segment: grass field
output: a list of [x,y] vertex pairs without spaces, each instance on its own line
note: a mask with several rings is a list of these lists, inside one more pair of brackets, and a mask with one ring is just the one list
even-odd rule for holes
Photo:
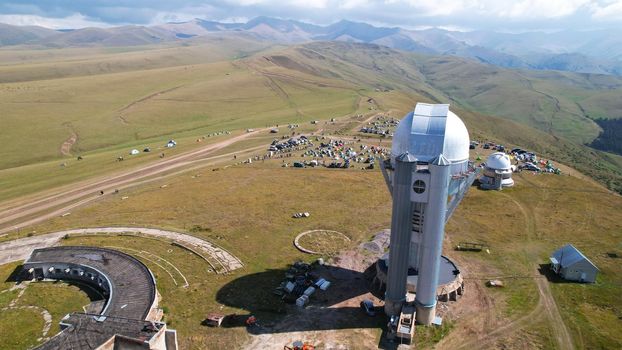
[[29,285],[17,303],[22,306],[35,305],[46,309],[52,317],[52,322],[49,335],[53,335],[60,331],[59,323],[64,316],[71,312],[84,312],[83,308],[91,302],[86,292],[77,286],[59,282],[41,282],[39,283],[33,283]]
[[[27,349],[39,344],[38,338],[41,337],[41,330],[44,326],[44,322],[38,311],[29,309],[23,310],[18,310],[13,309],[0,312],[0,334],[4,334],[0,339],[0,347],[6,349]],[[17,331],[20,336],[6,336],[10,334],[16,334]]]
[[[74,227],[117,225],[156,226],[184,231],[202,227],[192,233],[218,243],[242,259],[247,267],[231,276],[208,274],[206,265],[189,254],[167,244],[126,237],[114,238],[71,238],[63,244],[91,244],[115,247],[136,247],[170,259],[190,281],[190,288],[184,289],[174,285],[170,276],[159,268],[144,260],[154,271],[171,326],[179,330],[182,343],[200,348],[201,344],[224,344],[235,338],[242,344],[248,336],[241,328],[211,330],[199,325],[206,313],[213,311],[247,313],[248,309],[232,307],[234,300],[222,309],[216,297],[218,289],[240,277],[267,271],[277,271],[296,259],[309,259],[293,247],[292,240],[297,234],[306,230],[320,228],[343,232],[352,238],[351,246],[355,246],[382,228],[388,227],[390,218],[390,199],[378,171],[304,169],[278,168],[267,163],[235,167],[215,172],[202,170],[200,178],[182,175],[169,179],[165,189],[157,183],[142,186],[130,192],[128,200],[120,201],[112,197],[75,212],[69,217],[56,219],[34,228],[38,232]],[[465,279],[484,283],[485,279],[499,277],[506,282],[506,289],[485,291],[497,302],[501,318],[516,319],[532,311],[539,300],[534,278],[544,278],[536,271],[540,264],[546,264],[549,252],[571,241],[596,263],[602,272],[595,285],[550,284],[554,296],[579,348],[614,348],[620,345],[617,335],[618,323],[605,321],[619,317],[621,301],[619,295],[620,269],[615,260],[606,257],[604,253],[612,249],[620,249],[620,213],[615,209],[622,204],[621,199],[586,181],[565,175],[535,175],[523,173],[517,176],[515,188],[501,192],[481,191],[473,188],[447,225],[446,253],[472,267],[489,266],[479,271],[465,271]],[[269,292],[280,276],[267,273],[259,280],[252,280],[253,302],[249,304],[263,320],[278,319],[279,312]],[[553,340],[545,320],[539,325],[516,331],[528,338],[527,344],[545,347]],[[459,241],[486,241],[490,246],[490,254],[452,252],[452,246]],[[309,210],[311,218],[293,220],[291,213]],[[461,321],[453,321],[446,338],[461,330]],[[422,333],[422,343],[432,344],[439,335]]]
[[569,176],[534,175],[527,171],[518,176],[516,187],[502,192],[472,191],[457,211],[448,228],[448,233],[452,240],[485,241],[490,244],[491,254],[480,254],[474,258],[503,267],[502,272],[516,277],[509,279],[509,286],[501,292],[509,294],[508,313],[514,315],[524,313],[535,305],[535,285],[528,280],[535,276],[542,278],[536,270],[540,264],[546,264],[550,253],[559,247],[568,243],[574,244],[599,267],[601,273],[596,284],[551,283],[551,288],[556,301],[578,348],[615,348],[622,345],[617,336],[621,327],[618,322],[603,322],[606,318],[611,320],[621,316],[622,299],[619,292],[622,281],[618,261],[607,257],[606,252],[620,250],[620,207],[622,200],[619,196],[608,194],[588,182]]
[[[358,95],[356,91],[341,88],[319,87],[314,83],[276,77],[270,78],[256,74],[243,66],[224,61],[209,63],[186,64],[170,59],[170,55],[181,57],[191,54],[182,50],[168,50],[168,67],[137,66],[134,70],[89,75],[89,69],[72,66],[77,72],[53,79],[39,76],[25,82],[9,82],[0,84],[0,104],[3,110],[3,131],[1,141],[7,145],[0,153],[0,169],[59,158],[61,144],[73,134],[78,136],[70,152],[75,155],[112,146],[135,144],[155,139],[162,140],[191,131],[195,135],[217,131],[249,128],[288,122],[303,122],[331,115],[343,115],[354,111]],[[152,55],[162,51],[153,49],[142,52],[143,60],[150,61]],[[210,48],[191,48],[208,52]],[[3,69],[19,67],[15,65]]]
[[[397,118],[412,107],[413,101],[450,102],[464,109],[497,116],[540,129],[524,128],[518,133],[513,128],[499,129],[490,137],[530,139],[532,144],[519,144],[525,147],[544,145],[556,148],[551,157],[579,163],[578,168],[613,189],[622,189],[622,168],[612,155],[594,151],[580,144],[594,140],[600,129],[590,118],[613,117],[622,109],[616,97],[622,83],[614,77],[587,76],[569,73],[517,71],[500,69],[455,58],[434,58],[395,51],[386,48],[338,43],[314,43],[292,48],[270,47],[264,43],[250,43],[247,37],[212,39],[187,46],[147,46],[141,49],[129,48],[50,50],[1,50],[0,107],[3,111],[0,158],[0,169],[3,186],[23,195],[29,191],[19,189],[19,182],[33,184],[33,190],[61,184],[47,179],[48,174],[56,175],[58,165],[80,154],[114,156],[99,164],[99,171],[110,172],[127,165],[103,165],[130,149],[148,144],[160,145],[169,139],[194,138],[220,130],[241,130],[274,124],[301,123],[361,112],[361,96],[374,96],[379,108],[387,110],[399,104]],[[76,141],[64,151],[71,155],[62,155],[61,145],[73,137]],[[79,177],[65,176],[68,179],[86,178],[94,174],[86,169]],[[491,126],[471,124],[471,130],[485,130]],[[489,123],[488,118],[478,118],[481,124]]]
[[[0,266],[0,326],[0,335],[0,349],[23,349],[30,348],[41,343],[43,339],[52,336],[60,331],[59,323],[64,316],[71,312],[83,312],[83,307],[88,305],[91,301],[87,293],[77,286],[59,282],[28,283],[22,289],[10,288],[15,287],[15,283],[7,279],[21,262],[16,262]],[[49,331],[42,335],[45,324],[41,311],[49,312],[51,320]],[[37,308],[28,308],[32,306]]]

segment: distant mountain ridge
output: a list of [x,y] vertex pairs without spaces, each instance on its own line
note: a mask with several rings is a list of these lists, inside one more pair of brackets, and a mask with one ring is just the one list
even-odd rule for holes
[[33,26],[25,27],[0,24],[0,46],[27,44],[51,47],[82,46],[125,46],[153,44],[183,40],[225,32],[243,32],[264,40],[288,44],[315,41],[339,41],[377,44],[392,48],[430,54],[460,56],[503,67],[570,71],[584,73],[622,75],[622,30],[617,33],[610,31],[562,31],[553,33],[533,32],[514,34],[485,31],[462,32],[439,29],[410,30],[398,27],[377,27],[366,23],[343,20],[324,27],[299,21],[261,16],[244,23],[225,23],[199,19],[185,22],[175,22],[151,26],[126,26],[111,28],[86,28],[67,31],[59,31]]

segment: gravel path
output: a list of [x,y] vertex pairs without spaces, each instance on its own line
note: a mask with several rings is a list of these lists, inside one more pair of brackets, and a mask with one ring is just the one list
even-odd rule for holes
[[191,235],[176,232],[150,228],[128,227],[105,227],[103,228],[91,228],[67,230],[35,236],[0,243],[0,265],[15,261],[27,259],[33,249],[48,247],[56,245],[61,238],[66,235],[79,235],[100,234],[104,233],[113,234],[134,234],[160,238],[173,241],[197,250],[206,255],[217,262],[218,266],[217,273],[227,273],[243,267],[242,261],[224,249],[212,243]]

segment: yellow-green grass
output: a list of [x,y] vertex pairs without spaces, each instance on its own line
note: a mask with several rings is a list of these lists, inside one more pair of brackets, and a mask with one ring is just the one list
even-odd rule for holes
[[514,332],[510,332],[504,336],[503,334],[493,342],[489,344],[489,348],[502,348],[511,344],[512,348],[525,349],[557,349],[559,348],[555,340],[556,336],[545,317],[536,317],[531,319],[530,319],[526,326]]
[[[122,155],[136,163],[142,163],[146,159],[155,160],[156,154],[128,157],[126,152],[135,147],[151,146],[155,152],[170,138],[192,142],[196,138],[216,131],[260,127],[277,124],[298,123],[304,126],[311,120],[325,119],[329,116],[340,116],[357,111],[358,92],[341,89],[322,89],[310,83],[298,83],[289,79],[273,78],[267,87],[265,78],[254,76],[245,68],[237,68],[228,63],[217,63],[195,67],[184,67],[56,80],[52,83],[48,81],[30,82],[25,84],[53,84],[60,94],[57,109],[26,103],[35,94],[25,92],[26,96],[4,96],[8,99],[24,99],[22,104],[6,103],[10,107],[7,122],[8,132],[2,134],[10,146],[3,158],[6,166],[31,161],[54,158],[58,160],[2,170],[5,193],[0,194],[0,198],[4,199],[87,178],[93,175],[127,168],[129,162],[115,163],[116,156]],[[127,96],[136,90],[134,98],[138,99],[149,91],[162,89],[158,85],[162,78],[167,87],[182,79],[195,80],[188,85],[136,104],[122,113],[117,110],[131,102]],[[86,156],[82,162],[58,157],[60,145],[72,132],[78,133],[78,143],[72,147],[72,154]],[[92,101],[65,101],[65,95],[82,94],[110,101],[95,107]],[[99,115],[78,115],[61,112],[73,103],[81,106],[71,108],[97,108]],[[32,143],[34,129],[25,127],[33,124],[40,126],[47,135]],[[50,128],[73,116],[77,118],[74,122],[57,128],[58,133],[50,132]],[[123,89],[113,89],[112,93],[100,94],[106,85],[122,85]],[[274,91],[276,85],[287,94],[286,98]],[[24,105],[37,109],[25,115]],[[37,124],[47,114],[52,120]],[[69,167],[59,168],[60,162],[66,162]],[[47,98],[54,100],[54,93],[48,93]],[[172,79],[163,79],[168,73]],[[126,102],[117,102],[123,97]],[[127,84],[131,80],[140,82]],[[147,79],[154,79],[152,85]]]
[[[104,175],[108,177],[160,161],[159,155],[165,152],[165,159],[178,154],[214,143],[222,141],[245,132],[244,130],[233,130],[230,135],[224,134],[207,137],[212,131],[199,129],[177,134],[175,138],[179,145],[174,148],[165,148],[165,143],[172,137],[157,137],[113,146],[93,151],[82,153],[83,160],[66,158],[59,160],[49,161],[7,169],[0,170],[3,186],[0,190],[0,200],[8,200],[15,197],[20,197],[65,185],[74,184],[80,181],[97,178]],[[267,147],[272,140],[292,136],[292,133],[311,135],[321,127],[326,120],[322,120],[320,125],[314,125],[306,121],[299,122],[299,127],[292,129],[287,128],[287,124],[274,124],[279,126],[279,132],[275,134],[266,131],[211,153],[207,157],[215,157],[233,153],[240,155],[243,150],[253,148],[251,155],[262,155],[266,153]],[[151,147],[151,153],[142,153],[138,155],[129,156],[129,151],[135,148],[142,152],[145,147]],[[218,162],[230,159],[225,157],[214,160]],[[116,161],[119,156],[125,157],[123,162]]]
[[459,58],[435,57],[419,56],[428,82],[436,88],[442,91],[464,107],[479,112],[508,118],[545,131],[554,135],[572,140],[581,144],[588,143],[598,136],[599,128],[590,118],[601,117],[606,114],[614,115],[620,111],[622,106],[613,96],[619,94],[620,80],[614,76],[608,84],[592,83],[590,77],[571,73],[519,71],[494,67]]
[[254,40],[249,40],[242,37],[229,36],[227,40],[220,40],[216,37],[193,43],[192,45],[169,44],[136,46],[132,47],[111,47],[46,49],[12,48],[0,49],[0,83],[24,81],[57,79],[66,77],[104,74],[187,65],[229,60],[268,48],[273,44]]
[[[229,250],[245,263],[245,268],[228,277],[206,273],[206,264],[184,251],[179,252],[170,245],[143,239],[139,242],[128,241],[136,238],[74,238],[63,240],[64,244],[95,243],[151,251],[164,257],[171,256],[171,261],[189,277],[191,287],[187,289],[173,288],[168,275],[146,262],[156,274],[160,291],[164,296],[163,304],[169,311],[166,317],[179,332],[182,344],[196,348],[210,344],[224,345],[229,341],[246,333],[244,329],[215,330],[207,329],[200,325],[209,312],[238,313],[261,310],[259,314],[264,321],[275,316],[272,310],[281,303],[270,293],[283,276],[277,271],[295,260],[314,258],[298,251],[292,244],[293,238],[302,231],[319,228],[336,230],[347,234],[354,239],[349,246],[355,246],[374,232],[386,226],[389,221],[388,193],[384,187],[379,187],[381,175],[377,172],[306,169],[263,168],[256,166],[230,168],[215,172],[203,172],[200,177],[180,176],[165,182],[169,185],[163,189],[156,183],[140,187],[129,193],[129,199],[122,201],[112,198],[73,213],[68,221],[54,220],[35,229],[39,232],[69,227],[117,225],[156,226],[188,231],[195,226],[203,228],[192,233],[213,241]],[[226,284],[240,277],[263,272],[265,276],[247,287],[248,296],[240,296],[239,307],[226,307],[222,309],[215,299],[216,293]],[[292,219],[291,214],[300,211],[309,211],[312,217],[302,220]],[[253,295],[253,303],[245,299]],[[182,254],[184,258],[176,258],[176,254]],[[173,248],[174,255],[166,253]]]
[[11,275],[18,266],[20,266],[21,262],[12,262],[14,263],[3,264],[5,265],[0,265],[0,291],[2,291],[10,288],[15,284],[7,279],[9,279]]
[[0,85],[0,104],[3,109],[3,127],[2,142],[7,145],[0,154],[2,158],[0,165],[4,168],[59,157],[61,144],[75,132],[79,138],[71,150],[74,154],[120,144],[157,137],[171,137],[185,131],[213,131],[263,126],[278,123],[309,121],[330,115],[342,115],[355,110],[358,93],[349,89],[319,86],[315,83],[288,78],[267,78],[240,65],[234,65],[230,61],[114,73],[5,84]]
[[86,286],[84,291],[79,287],[75,285],[71,285],[61,282],[36,282],[30,284],[26,289],[16,304],[16,306],[28,306],[32,305],[44,308],[49,312],[52,317],[52,324],[48,335],[51,336],[60,331],[59,321],[66,315],[72,312],[84,312],[83,307],[87,306],[91,301],[87,295],[86,291],[93,293]]
[[[81,153],[83,159],[77,161],[77,157],[43,162],[8,169],[0,170],[3,186],[0,190],[0,200],[4,200],[19,197],[65,185],[74,184],[83,180],[100,177],[104,175],[109,176],[141,168],[147,164],[158,163],[161,152],[165,154],[165,160],[172,156],[230,138],[242,132],[233,131],[231,135],[224,134],[203,139],[201,137],[209,133],[199,133],[195,135],[187,136],[187,134],[175,139],[179,145],[173,148],[166,148],[165,144],[171,138],[165,137],[153,138],[109,147],[99,150]],[[137,155],[129,155],[130,150],[137,148],[141,153]],[[145,147],[151,147],[151,153],[142,152]],[[123,162],[116,161],[119,156],[124,158]],[[199,138],[202,142],[195,142]],[[65,166],[61,166],[64,162]]]
[[9,305],[17,296],[19,292],[19,290],[8,290],[1,293],[0,294],[0,309],[9,306]]
[[[481,72],[496,87],[474,97],[469,94],[481,81],[465,78],[475,86],[459,84],[462,75],[449,75],[438,67],[457,65],[459,60],[440,61],[386,49],[374,49],[353,45],[342,51],[342,44],[319,43],[288,49],[274,48],[254,57],[231,62],[225,61],[230,53],[241,48],[239,39],[197,44],[187,47],[147,46],[142,50],[131,48],[85,50],[73,49],[66,53],[50,50],[47,61],[43,52],[0,51],[0,57],[7,56],[7,64],[0,68],[8,70],[31,64],[54,68],[60,72],[49,79],[33,70],[31,81],[0,84],[3,131],[0,141],[5,145],[0,153],[0,168],[62,159],[59,146],[75,132],[79,137],[72,149],[72,155],[111,148],[137,145],[190,135],[195,136],[223,129],[240,129],[292,122],[304,122],[352,113],[368,112],[366,103],[360,103],[359,95],[373,95],[382,111],[396,104],[408,104],[403,113],[417,101],[460,101],[463,106],[525,122],[523,115],[534,119],[533,124],[547,131],[552,97],[559,86],[559,95],[569,95],[568,99],[557,96],[562,108],[551,127],[562,130],[555,134],[569,134],[581,129],[581,137],[592,138],[599,128],[577,112],[578,106],[571,101],[592,98],[593,91],[616,81],[589,83],[573,75],[562,78],[533,75],[472,64],[470,72]],[[495,137],[528,139],[533,143],[558,147],[552,156],[582,163],[578,168],[613,188],[620,188],[620,166],[606,154],[595,154],[585,158],[588,148],[562,141],[563,147],[552,145],[559,142],[549,135],[525,127],[518,131],[511,127]],[[44,172],[31,168],[26,175],[13,177],[38,189],[48,186],[39,180],[51,170],[47,165]],[[565,80],[581,82],[574,92]],[[389,88],[390,92],[374,93],[374,87]],[[486,129],[489,125],[471,125],[471,130]],[[525,106],[535,106],[545,112],[534,113]],[[19,192],[14,182],[5,180],[13,191]],[[513,95],[513,99],[495,98],[502,94]],[[188,61],[188,57],[200,57],[200,62]],[[480,118],[480,124],[498,124]],[[91,67],[98,64],[103,68],[99,70]],[[530,147],[529,142],[518,146]],[[81,172],[84,179],[89,172]]]
[[42,331],[44,324],[43,316],[35,309],[10,309],[0,312],[0,334],[3,334],[0,338],[0,348],[5,349],[26,349],[31,348],[39,343],[38,338],[42,337]]
[[606,323],[601,320],[619,317],[621,312],[622,298],[619,293],[621,282],[621,268],[615,259],[607,258],[605,253],[613,249],[620,249],[622,214],[617,210],[622,204],[622,198],[608,193],[589,182],[572,177],[543,174],[535,175],[528,171],[515,176],[517,183],[514,188],[500,192],[475,190],[471,191],[448,225],[448,234],[453,241],[487,241],[490,245],[490,253],[468,254],[463,258],[476,259],[499,266],[509,276],[505,281],[508,286],[497,293],[509,294],[507,313],[517,315],[533,307],[537,300],[535,282],[528,282],[532,277],[543,278],[535,269],[547,263],[548,257],[556,248],[571,242],[594,262],[601,270],[596,284],[551,283],[552,292],[575,343],[581,348],[616,348],[622,345],[616,335],[619,331],[619,323]]
[[[39,232],[64,228],[115,225],[157,226],[187,231],[197,224],[206,230],[192,233],[215,241],[241,258],[248,266],[236,276],[282,267],[296,258],[306,258],[292,246],[292,239],[303,230],[322,228],[344,232],[353,238],[352,246],[366,239],[376,230],[389,226],[390,201],[379,172],[348,171],[321,169],[286,169],[254,164],[210,172],[202,172],[200,177],[191,178],[189,174],[170,179],[166,188],[160,188],[158,182],[132,190],[129,200],[105,199],[91,207],[74,212],[70,217],[54,219],[35,228]],[[574,342],[587,347],[597,344],[617,345],[615,337],[609,336],[616,328],[615,323],[603,328],[600,315],[616,315],[615,305],[621,305],[618,290],[620,270],[614,260],[603,257],[604,252],[619,241],[620,215],[615,209],[621,200],[589,182],[568,176],[518,174],[516,187],[502,192],[471,190],[449,223],[447,232],[450,242],[446,248],[459,241],[488,241],[491,254],[447,252],[448,254],[481,266],[489,265],[499,272],[491,275],[472,270],[464,277],[479,279],[482,284],[486,278],[502,277],[507,285],[505,289],[492,291],[500,296],[502,312],[510,318],[517,318],[533,310],[538,299],[534,279],[538,276],[538,264],[545,264],[548,256],[555,248],[571,241],[598,265],[602,273],[598,283],[592,285],[552,284],[552,290],[572,334],[584,334]],[[582,301],[601,313],[585,313],[586,307],[578,307],[575,300],[567,299],[577,295],[585,295]],[[292,219],[291,214],[308,210],[312,217],[305,219]],[[189,332],[190,339],[205,339],[203,335]],[[213,299],[204,309],[217,306]],[[186,326],[179,326],[183,335]]]

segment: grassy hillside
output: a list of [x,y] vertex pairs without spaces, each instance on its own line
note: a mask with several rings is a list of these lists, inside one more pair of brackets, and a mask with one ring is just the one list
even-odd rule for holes
[[[163,297],[162,305],[169,311],[165,319],[179,331],[182,347],[200,349],[210,344],[213,348],[241,347],[250,337],[243,327],[209,330],[200,325],[205,315],[216,310],[223,313],[254,314],[264,323],[277,322],[283,315],[282,304],[270,293],[282,276],[281,269],[296,259],[313,259],[297,251],[290,243],[297,233],[318,227],[337,230],[349,235],[353,248],[390,224],[390,198],[379,171],[280,168],[280,160],[232,167],[218,171],[200,170],[126,191],[126,201],[114,196],[105,197],[90,207],[76,210],[67,218],[57,218],[32,228],[39,233],[67,228],[115,225],[154,226],[186,231],[199,226],[192,234],[214,241],[242,259],[246,268],[224,276],[207,273],[204,262],[167,244],[128,237],[71,238],[63,244],[90,244],[123,248],[135,246],[168,258],[189,278],[190,288],[175,287],[167,273],[150,261],[144,262],[153,270]],[[492,308],[453,320],[454,327],[443,340],[454,345],[472,339],[469,329],[480,323],[484,333],[534,312],[538,300],[536,282],[539,264],[546,264],[548,254],[557,247],[571,241],[596,263],[602,272],[594,285],[551,283],[550,287],[577,348],[619,348],[622,341],[617,334],[621,301],[619,291],[622,276],[617,259],[608,258],[605,252],[620,251],[620,197],[609,193],[591,182],[565,175],[523,173],[516,176],[516,187],[502,192],[471,190],[448,224],[445,253],[457,261],[464,272],[469,294],[480,293],[493,303]],[[526,348],[552,348],[555,343],[552,329],[542,309],[530,322],[517,324],[498,339],[501,344],[522,344]],[[362,329],[345,327],[331,332],[343,335],[344,344],[377,346],[378,328]],[[451,251],[456,242],[486,240],[490,246],[490,254]],[[224,306],[218,292],[235,282],[248,281],[243,293],[232,293]],[[502,276],[507,288],[494,290],[483,288],[484,280]],[[306,209],[312,215],[306,220],[291,219],[291,213]],[[312,341],[317,336],[309,331],[305,340]],[[362,331],[361,338],[354,340],[351,333]],[[465,304],[458,302],[449,308],[459,308]],[[232,302],[233,298],[243,298],[244,303]]]
[[[595,150],[582,144],[598,136],[599,126],[581,113],[589,114],[586,101],[598,97],[606,101],[610,107],[598,106],[604,110],[615,110],[622,102],[612,95],[622,88],[622,80],[614,77],[550,72],[548,79],[541,71],[536,73],[506,70],[457,58],[425,57],[397,51],[378,46],[341,43],[312,43],[303,46],[288,49],[267,57],[254,57],[248,60],[267,69],[277,70],[284,74],[292,72],[336,78],[348,82],[365,90],[393,91],[391,93],[371,91],[378,101],[382,101],[382,96],[404,95],[398,117],[409,111],[416,101],[451,103],[465,120],[474,138],[490,139],[516,146],[532,149],[543,155],[569,164],[614,190],[622,193],[622,168],[616,155]],[[564,96],[579,96],[584,96],[581,106]],[[554,95],[559,88],[558,97]]]
[[[596,137],[601,129],[591,118],[616,115],[622,108],[622,101],[615,97],[622,91],[622,79],[609,76],[506,70],[454,57],[421,56],[374,45],[317,42],[288,48],[272,47],[244,36],[218,37],[190,39],[189,46],[146,46],[141,48],[46,50],[0,50],[0,55],[6,63],[0,66],[0,105],[4,132],[0,136],[3,148],[0,152],[0,169],[4,169],[63,158],[60,147],[65,141],[76,138],[69,152],[73,155],[121,146],[132,147],[185,134],[199,136],[213,131],[250,128],[273,124],[308,121],[353,113],[361,96],[373,96],[380,101],[385,96],[401,95],[404,103],[396,117],[406,112],[418,101],[450,102],[464,114],[474,134],[542,152],[548,157],[568,162],[613,189],[622,189],[622,171],[618,157],[582,146]],[[491,119],[483,115],[493,115],[503,119]]]
[[244,35],[224,34],[200,38],[181,44],[172,43],[164,45],[127,46],[113,47],[46,49],[24,47],[20,49],[0,48],[0,83],[21,82],[114,73],[146,70],[160,68],[231,60],[237,58],[246,56],[275,45],[270,43],[257,40]]
[[558,137],[562,137],[581,144],[588,143],[597,137],[600,129],[593,119],[604,118],[618,118],[622,107],[622,101],[616,97],[622,93],[622,77],[549,71],[509,70],[450,56],[427,56],[408,53],[374,45],[368,45],[330,42],[326,43],[312,43],[287,50],[272,62],[287,69],[302,70],[310,73],[336,77],[368,87],[397,89],[416,92],[433,100],[449,101],[470,110],[514,120],[541,130]]
[[[209,45],[190,48],[163,49],[107,55],[102,64],[98,55],[77,63],[70,59],[59,63],[36,63],[46,70],[53,66],[58,68],[58,78],[51,79],[47,76],[29,78],[27,82],[12,82],[0,84],[0,105],[3,111],[3,132],[0,139],[6,146],[0,153],[0,169],[58,158],[64,141],[76,134],[77,140],[70,150],[73,155],[105,147],[163,137],[190,130],[203,133],[227,129],[241,129],[277,123],[306,121],[327,115],[341,115],[354,111],[358,95],[357,91],[338,82],[320,85],[316,82],[265,76],[227,60],[211,63],[186,64],[184,57],[190,56],[195,61],[209,61],[209,56],[223,57],[227,52],[213,53]],[[112,68],[96,72],[90,70],[101,65]],[[17,64],[0,69],[23,69]],[[123,65],[119,61],[128,63],[124,72]],[[159,68],[165,63],[171,67]],[[181,63],[168,57],[179,58]],[[203,55],[192,55],[197,52]]]

